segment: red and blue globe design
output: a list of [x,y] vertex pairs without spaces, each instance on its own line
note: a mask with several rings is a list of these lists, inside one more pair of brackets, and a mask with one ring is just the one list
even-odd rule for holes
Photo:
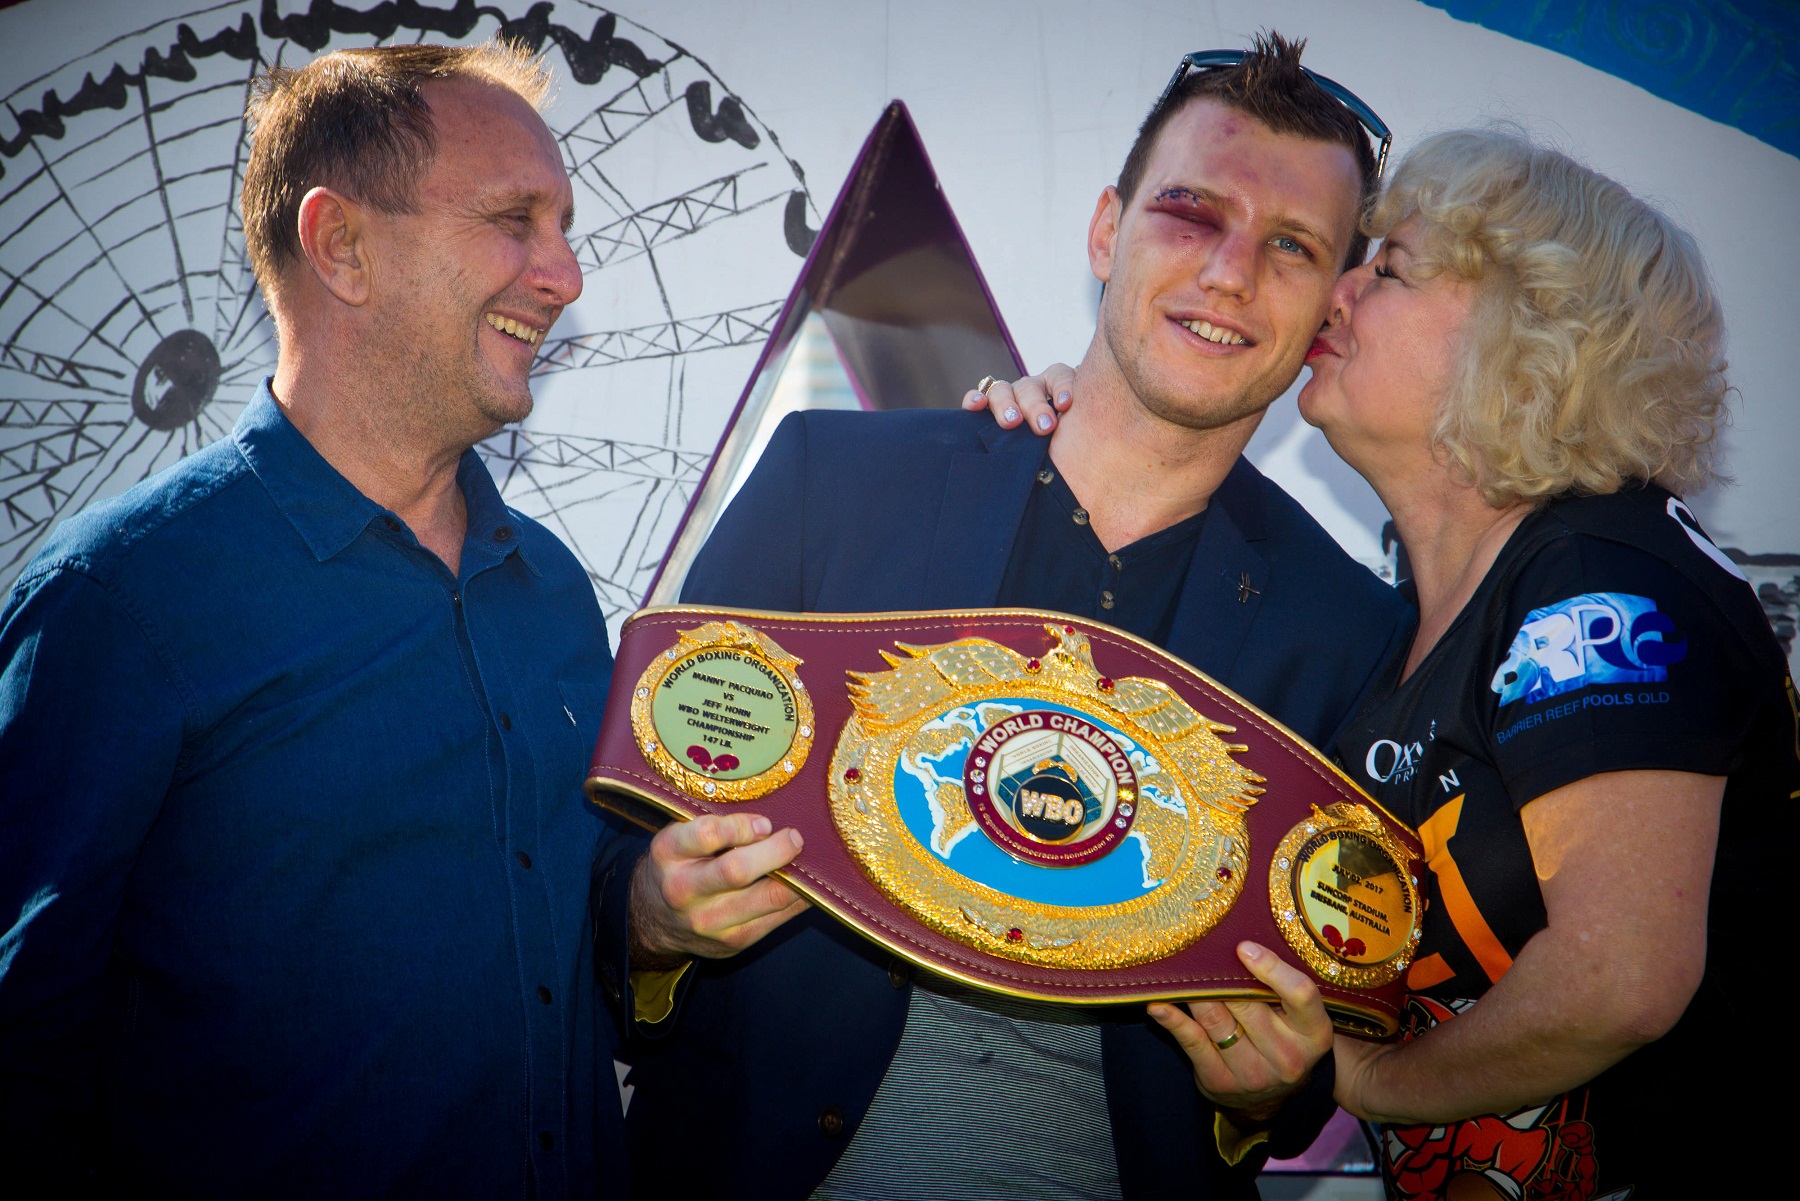
[[[1030,696],[1003,696],[956,706],[923,722],[897,757],[893,774],[894,800],[905,831],[929,854],[962,877],[1014,898],[1058,906],[1106,906],[1137,900],[1164,885],[1142,818],[1146,804],[1158,806],[1186,826],[1186,801],[1170,787],[1153,750],[1100,714]],[[954,801],[967,801],[966,814]]]

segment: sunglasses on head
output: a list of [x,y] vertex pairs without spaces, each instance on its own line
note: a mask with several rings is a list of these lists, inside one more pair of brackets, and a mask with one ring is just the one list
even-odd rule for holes
[[[1376,166],[1376,179],[1380,178],[1384,170],[1392,138],[1389,128],[1366,103],[1342,85],[1303,66],[1306,75],[1346,108],[1379,143]],[[1185,55],[1152,109],[1152,113],[1160,111],[1189,72],[1238,65],[1248,53],[1240,49],[1219,49],[1193,52]]]

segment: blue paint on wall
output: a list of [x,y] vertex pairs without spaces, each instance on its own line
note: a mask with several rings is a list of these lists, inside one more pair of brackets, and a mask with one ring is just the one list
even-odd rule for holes
[[1458,18],[1558,52],[1633,83],[1666,100],[1746,132],[1790,154],[1800,156],[1800,0],[1422,0]]

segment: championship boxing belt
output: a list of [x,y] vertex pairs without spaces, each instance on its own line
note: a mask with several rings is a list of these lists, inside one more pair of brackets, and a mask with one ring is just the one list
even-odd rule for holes
[[917,966],[999,993],[1069,1004],[1207,998],[1273,998],[1236,958],[1240,940],[1288,947],[1318,982],[1336,1024],[1362,1036],[1392,1034],[1399,1022],[1403,975],[1421,935],[1416,837],[1299,737],[1241,698],[1149,642],[1105,625],[1027,609],[804,616],[680,606],[644,609],[626,622],[587,787],[593,800],[646,826],[749,809],[804,835],[804,851],[778,875],[842,923]]

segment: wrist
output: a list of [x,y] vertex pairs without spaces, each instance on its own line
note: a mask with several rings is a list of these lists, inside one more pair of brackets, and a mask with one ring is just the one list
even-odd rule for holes
[[630,955],[631,969],[633,973],[642,972],[657,973],[673,971],[684,966],[690,961],[691,957],[675,952],[642,946],[634,937]]
[[[1403,1044],[1376,1044],[1341,1036],[1334,1051],[1339,1065],[1334,1097],[1339,1106],[1358,1119],[1374,1123],[1392,1123],[1395,1119],[1386,1110],[1391,1107],[1384,1104],[1382,1081],[1391,1055]],[[1346,1043],[1355,1049],[1346,1054]]]
[[1267,1129],[1272,1125],[1287,1098],[1283,1098],[1244,1108],[1222,1108],[1221,1112],[1236,1130],[1245,1133]]
[[673,947],[656,919],[659,912],[660,893],[652,874],[650,855],[646,853],[635,867],[631,883],[628,906],[628,952],[631,970],[653,972],[671,971],[683,965],[690,958]]

